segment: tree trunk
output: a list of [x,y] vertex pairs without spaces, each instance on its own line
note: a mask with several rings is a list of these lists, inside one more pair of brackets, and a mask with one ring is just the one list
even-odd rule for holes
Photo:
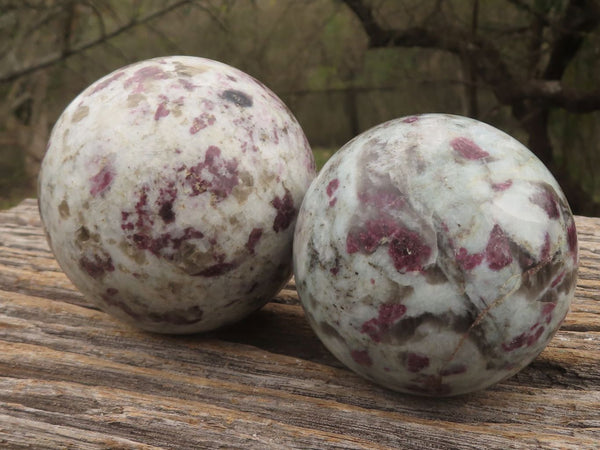
[[359,118],[358,106],[357,97],[357,93],[353,85],[350,89],[346,90],[345,95],[345,108],[346,112],[349,122],[350,131],[352,136],[356,136],[361,133]]
[[554,175],[561,187],[573,211],[577,214],[584,214],[596,216],[600,215],[600,204],[594,201],[593,196],[584,190],[576,176],[571,173],[566,164],[559,164],[554,154],[549,132],[549,119],[550,109],[537,105],[526,105],[522,104],[513,105],[512,112],[528,135],[528,147],[546,166]]

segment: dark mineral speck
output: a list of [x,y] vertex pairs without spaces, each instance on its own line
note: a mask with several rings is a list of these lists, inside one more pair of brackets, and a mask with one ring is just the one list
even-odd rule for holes
[[256,253],[255,252],[255,248],[263,233],[263,229],[261,228],[254,228],[251,232],[248,237],[248,240],[245,247],[252,254]]
[[336,178],[335,178],[328,183],[326,190],[328,196],[331,197],[337,189],[339,186],[339,180]]
[[84,254],[79,260],[79,265],[90,277],[98,279],[103,277],[106,272],[112,272],[115,270],[111,256],[103,252],[89,256]]
[[362,324],[361,333],[367,334],[374,342],[381,342],[384,336],[390,332],[392,325],[406,313],[406,306],[402,304],[395,304],[388,303],[380,305],[378,317],[368,320]]
[[146,66],[139,69],[129,78],[125,81],[124,86],[125,88],[129,88],[135,85],[136,89],[134,90],[143,90],[143,85],[146,81],[153,80],[157,80],[169,78],[168,77],[167,73],[161,68],[157,66]]
[[215,146],[209,146],[206,151],[204,161],[197,164],[189,169],[185,180],[192,190],[192,196],[199,195],[207,191],[215,195],[218,200],[225,199],[239,183],[238,170],[238,162],[235,158],[227,159],[221,156],[221,150]]
[[557,198],[557,194],[551,186],[547,184],[544,184],[539,187],[539,191],[534,194],[530,199],[531,202],[544,210],[550,219],[558,219],[560,216],[559,207]]
[[567,231],[567,233],[568,243],[570,251],[574,254],[574,258],[578,257],[577,256],[578,248],[578,242],[576,228],[574,221],[568,226]]
[[218,263],[210,266],[192,275],[195,276],[208,277],[214,277],[222,275],[231,271],[237,267],[237,264],[233,263],[223,262]]
[[168,116],[170,114],[170,110],[167,107],[167,103],[169,103],[165,100],[160,103],[155,112],[154,116],[154,120],[157,121],[161,118],[164,117]]
[[489,268],[496,271],[501,269],[509,265],[513,259],[510,249],[510,241],[500,226],[496,224],[491,231],[485,251],[487,263]]
[[492,185],[492,189],[497,192],[504,191],[508,189],[512,186],[513,182],[512,180],[508,180],[503,182],[497,183],[493,183]]
[[159,214],[162,219],[165,223],[170,223],[174,221],[175,219],[175,214],[173,211],[173,203],[174,202],[170,201],[169,202],[165,202],[161,207],[159,211]]
[[410,352],[405,355],[405,364],[407,368],[410,372],[415,372],[413,373],[419,372],[429,366],[429,359],[427,356],[411,352]]
[[254,104],[252,98],[248,95],[240,91],[236,90],[226,90],[222,93],[221,97],[226,100],[235,104],[238,106],[246,108],[246,107],[250,107]]
[[484,158],[490,155],[489,153],[480,148],[476,143],[469,139],[464,137],[459,137],[452,140],[451,143],[452,148],[458,153],[465,158],[471,160],[476,160]]
[[278,211],[274,221],[273,226],[274,231],[279,232],[288,228],[294,220],[297,211],[294,205],[293,199],[289,190],[287,188],[283,199],[278,196],[271,201],[271,205]]
[[419,234],[404,228],[389,218],[384,217],[376,220],[370,220],[360,227],[353,228],[348,235],[346,241],[346,249],[349,254],[358,252],[369,254],[374,252],[381,245],[388,245],[388,252],[394,263],[396,270],[401,271],[417,271],[422,270],[424,264],[431,254],[431,248],[427,246]]
[[118,71],[104,80],[104,81],[97,83],[92,91],[89,95],[95,94],[96,93],[104,89],[110,85],[111,83],[125,75],[125,72],[121,71]]
[[162,313],[150,312],[147,314],[147,318],[154,322],[174,324],[175,325],[188,325],[198,323],[203,319],[204,311],[198,306],[193,306],[186,309],[176,309]]
[[467,369],[466,365],[462,364],[453,364],[455,365],[450,365],[440,371],[440,375],[443,376],[448,376],[461,374],[466,372],[468,370]]
[[214,124],[216,119],[214,115],[207,112],[203,112],[200,116],[194,118],[193,123],[189,130],[190,134],[196,134],[201,130],[205,128]]
[[106,191],[110,186],[115,176],[115,169],[111,163],[107,163],[94,176],[90,178],[90,194],[94,197]]
[[373,363],[371,358],[366,350],[353,350],[352,352],[351,350],[351,355],[354,361],[359,364],[361,365],[368,366],[372,366]]
[[70,215],[70,209],[66,199],[63,199],[61,203],[59,204],[58,209],[60,217],[64,219],[68,218]]
[[482,253],[469,253],[465,247],[461,247],[456,254],[456,261],[463,270],[471,270],[478,266],[483,260],[486,254]]

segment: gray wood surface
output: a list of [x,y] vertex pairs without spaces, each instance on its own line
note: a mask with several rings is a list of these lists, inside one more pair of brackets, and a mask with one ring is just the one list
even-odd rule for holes
[[130,327],[97,310],[72,285],[59,268],[47,246],[34,200],[27,200],[17,207],[0,213],[0,448],[468,448],[480,449],[497,448],[598,448],[600,441],[600,219],[576,217],[580,244],[581,266],[576,297],[562,327],[545,351],[530,365],[514,377],[487,390],[455,398],[431,399],[398,394],[375,385],[348,371],[327,352],[306,323],[292,282],[262,310],[228,329],[208,334],[178,337],[149,334]]

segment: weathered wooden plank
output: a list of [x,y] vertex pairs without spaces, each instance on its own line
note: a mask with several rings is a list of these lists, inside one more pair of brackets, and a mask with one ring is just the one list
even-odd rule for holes
[[[260,346],[262,338],[249,344],[229,341],[230,331],[214,333],[210,336],[197,336],[185,338],[152,335],[128,328],[124,331],[117,321],[102,321],[103,313],[71,305],[64,309],[57,309],[44,303],[51,301],[8,293],[12,307],[1,311],[5,327],[1,341],[24,344],[16,350],[5,349],[5,359],[10,353],[22,358],[28,348],[32,354],[49,351],[71,356],[78,355],[107,359],[115,363],[150,368],[159,367],[191,375],[204,374],[207,378],[233,381],[237,383],[285,391],[290,393],[337,400],[349,405],[370,408],[375,401],[380,409],[408,412],[397,401],[406,397],[376,387],[345,370],[330,366],[326,357],[321,364],[283,352],[285,348],[271,348],[279,353],[265,351]],[[517,384],[518,394],[540,390],[539,380],[551,381],[551,385],[561,386],[563,390],[585,388],[584,382],[593,387],[599,385],[598,379],[580,378],[580,374],[599,362],[600,355],[595,355],[594,359],[581,359],[569,352],[560,353],[561,347],[546,350],[557,353],[551,363],[571,366],[569,370],[549,374],[541,361],[527,371],[528,376]],[[291,325],[293,314],[278,314],[283,309],[298,309],[292,306],[272,304],[254,318],[263,323],[258,316],[273,314]],[[462,421],[476,421],[486,417],[476,410],[472,416],[463,411]],[[317,346],[318,342],[311,343],[309,330],[290,331],[286,332],[307,339],[309,344]],[[452,414],[452,410],[435,400],[439,414]],[[473,395],[472,401],[477,402],[481,395]],[[25,359],[21,359],[20,371],[25,363]],[[124,341],[129,344],[127,348],[122,348]],[[5,372],[17,370],[6,367]],[[92,371],[100,367],[94,363]],[[34,347],[43,341],[39,349]],[[547,417],[547,423],[555,418]],[[262,328],[274,331],[268,326]],[[280,330],[277,335],[286,333]],[[597,333],[595,339],[600,339]]]
[[533,363],[517,375],[485,391],[450,399],[429,399],[398,394],[372,384],[347,370],[323,347],[306,322],[292,283],[262,310],[238,324],[217,332],[190,336],[162,336],[139,331],[99,311],[74,289],[48,250],[34,201],[27,201],[15,209],[0,213],[0,446],[48,448],[67,447],[98,448],[406,448],[596,448],[600,438],[600,219],[577,217],[581,254],[580,279],[570,315],[548,347]]

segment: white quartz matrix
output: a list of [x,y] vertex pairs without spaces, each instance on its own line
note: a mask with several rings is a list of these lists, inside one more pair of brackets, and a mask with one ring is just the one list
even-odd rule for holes
[[576,228],[568,203],[552,175],[528,149],[506,134],[486,124],[463,117],[439,114],[428,114],[397,119],[372,128],[349,142],[327,163],[307,193],[299,213],[294,242],[294,263],[297,287],[307,317],[318,336],[337,358],[361,375],[396,391],[432,396],[456,395],[484,388],[518,372],[543,350],[565,317],[575,289],[578,260]]
[[53,128],[39,178],[39,205],[48,238],[57,260],[72,282],[104,311],[147,330],[169,333],[188,333],[211,330],[240,319],[266,303],[290,277],[293,230],[301,200],[315,174],[313,155],[301,128],[286,106],[268,89],[252,77],[232,67],[203,58],[175,56],[143,61],[120,69],[95,82],[71,102]]

